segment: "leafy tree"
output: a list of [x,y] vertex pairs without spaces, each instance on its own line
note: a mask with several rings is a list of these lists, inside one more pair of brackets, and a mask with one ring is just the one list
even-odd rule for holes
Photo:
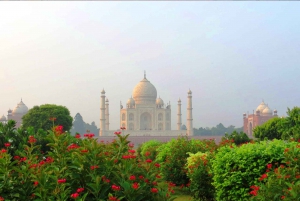
[[91,124],[87,123],[85,123],[85,129],[90,131],[90,133],[94,133],[96,136],[99,132],[99,130],[95,124],[94,120]]
[[81,134],[84,134],[86,132],[85,123],[83,120],[82,115],[81,117],[80,113],[77,113],[74,118],[73,126],[71,132],[73,134],[77,133],[77,132]]
[[269,120],[263,124],[254,128],[253,133],[255,137],[261,139],[259,140],[263,140],[266,138],[270,140],[277,139],[281,139],[283,133],[285,132],[286,128],[285,124],[286,120],[283,118],[276,117]]
[[247,134],[241,131],[239,134],[237,131],[234,131],[230,134],[226,133],[225,136],[225,138],[231,140],[231,139],[235,141],[233,142],[237,145],[244,144],[242,143],[250,142],[250,140]]
[[300,138],[300,107],[295,107],[292,109],[288,108],[287,115],[288,115],[285,119],[285,132],[283,132],[282,137],[284,139],[295,138],[293,139],[299,140]]
[[54,123],[52,118],[55,118],[55,124],[58,125],[62,125],[64,130],[65,131],[69,131],[72,125],[72,118],[70,115],[70,111],[65,107],[52,104],[47,104],[39,106],[34,106],[33,108],[29,110],[27,114],[23,116],[23,126],[24,128],[33,127],[36,132],[40,129],[47,130],[51,130],[52,126],[53,127]]

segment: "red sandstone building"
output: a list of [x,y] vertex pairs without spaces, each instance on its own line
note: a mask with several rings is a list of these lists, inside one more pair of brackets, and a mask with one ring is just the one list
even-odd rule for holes
[[275,117],[277,117],[277,110],[274,110],[274,114],[273,112],[269,107],[269,106],[262,101],[262,102],[257,108],[255,111],[255,113],[251,114],[246,115],[246,113],[243,114],[243,127],[244,131],[249,137],[253,137],[253,130],[255,127],[260,125],[272,118]]

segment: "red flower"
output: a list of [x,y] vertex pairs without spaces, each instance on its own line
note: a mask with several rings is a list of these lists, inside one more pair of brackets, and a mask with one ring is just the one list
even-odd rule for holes
[[120,127],[121,130],[125,130],[127,128],[123,127]]
[[270,169],[272,168],[272,164],[267,164],[267,168]]
[[79,193],[73,193],[72,195],[71,193],[71,198],[72,198],[76,199],[79,195]]
[[14,156],[15,161],[16,160],[19,160],[20,158],[20,156],[16,156],[18,155]]
[[0,196],[0,201],[4,201],[5,199],[4,198]]
[[89,151],[85,149],[80,151],[83,153],[87,153]]
[[34,184],[32,185],[36,186],[40,183],[38,181],[34,181]]
[[118,199],[116,198],[118,197],[110,196],[109,199],[111,201],[121,201]]
[[133,153],[133,154],[137,151],[133,150],[128,150],[129,153]]
[[251,195],[256,196],[257,196],[258,192],[257,194],[257,191],[254,190],[250,192]]
[[76,192],[79,193],[83,192],[84,190],[84,188],[78,188]]
[[84,134],[84,137],[87,137],[89,139],[93,138],[95,135],[92,133],[88,134]]
[[112,190],[117,191],[121,190],[120,189],[120,186],[114,185],[113,183],[112,188]]
[[129,178],[129,180],[133,180],[132,181],[136,180],[136,177],[133,175],[132,174]]
[[12,144],[8,143],[3,144],[6,146],[4,147],[8,147]]
[[285,196],[281,196],[282,201],[284,198],[285,200]]
[[75,136],[76,139],[77,137],[77,139],[81,138],[81,136],[78,132]]
[[155,166],[159,168],[160,166],[160,164],[156,163],[155,162]]
[[65,183],[66,181],[66,179],[58,179],[58,183]]
[[120,135],[122,133],[119,131],[114,132],[115,135]]
[[138,189],[139,187],[139,183],[136,182],[132,184],[132,188],[134,189]]
[[149,156],[151,153],[147,151],[145,154],[145,156]]
[[131,149],[132,147],[133,149],[134,145],[133,143],[129,143],[128,145]]
[[151,188],[151,192],[154,193],[158,193],[158,189],[156,188]]
[[151,159],[147,159],[146,161],[147,163],[151,163],[153,161]]
[[93,165],[95,166],[91,166],[90,169],[93,170],[99,168],[99,166],[97,165]]
[[142,179],[145,177],[141,175],[140,174],[139,178]]
[[261,181],[268,177],[267,174],[263,174],[259,179],[259,181]]
[[1,151],[2,153],[6,153],[8,151],[6,149],[2,149]]
[[35,143],[36,142],[36,138],[35,140],[34,136],[29,136],[29,138],[28,142],[31,144]]

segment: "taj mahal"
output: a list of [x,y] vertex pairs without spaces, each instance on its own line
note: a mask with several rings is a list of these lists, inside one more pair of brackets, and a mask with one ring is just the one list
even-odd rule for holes
[[[131,136],[173,136],[186,135],[193,136],[192,100],[192,94],[191,90],[188,90],[187,97],[187,111],[186,126],[187,130],[181,130],[182,123],[181,100],[178,100],[177,109],[177,130],[171,130],[171,107],[170,103],[165,104],[163,100],[159,97],[157,97],[157,91],[155,87],[146,77],[146,73],[144,73],[144,77],[134,88],[131,96],[124,107],[122,103],[120,103],[120,126],[126,128],[126,132],[130,133]],[[109,130],[109,102],[105,95],[104,88],[101,93],[100,122],[100,127],[99,136],[113,136],[115,131],[116,130]]]

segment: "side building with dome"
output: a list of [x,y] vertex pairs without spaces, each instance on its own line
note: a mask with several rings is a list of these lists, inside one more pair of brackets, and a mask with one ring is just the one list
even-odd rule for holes
[[21,100],[13,110],[9,109],[8,112],[7,116],[6,118],[3,114],[1,118],[0,117],[0,122],[5,123],[9,120],[15,120],[16,122],[16,128],[19,128],[22,124],[22,118],[28,111],[28,107],[23,103],[22,98]]
[[[124,127],[127,129],[123,132],[130,134],[132,136],[166,136],[193,135],[192,102],[192,92],[188,90],[187,117],[186,126],[188,130],[181,130],[182,123],[181,104],[181,99],[178,100],[177,109],[177,130],[171,130],[171,106],[170,102],[166,104],[159,96],[157,99],[157,91],[153,84],[146,78],[146,74],[144,74],[144,78],[137,84],[133,90],[132,96],[127,100],[126,105],[120,104],[120,127]],[[104,89],[101,93],[100,124],[99,136],[112,136],[116,130],[110,130],[109,125],[109,102],[105,95]]]
[[243,129],[245,133],[249,136],[253,137],[253,130],[255,127],[260,125],[272,118],[277,117],[277,110],[272,111],[269,107],[267,103],[266,105],[263,100],[254,112],[253,110],[253,114],[248,114],[248,116],[245,112],[243,115]]

